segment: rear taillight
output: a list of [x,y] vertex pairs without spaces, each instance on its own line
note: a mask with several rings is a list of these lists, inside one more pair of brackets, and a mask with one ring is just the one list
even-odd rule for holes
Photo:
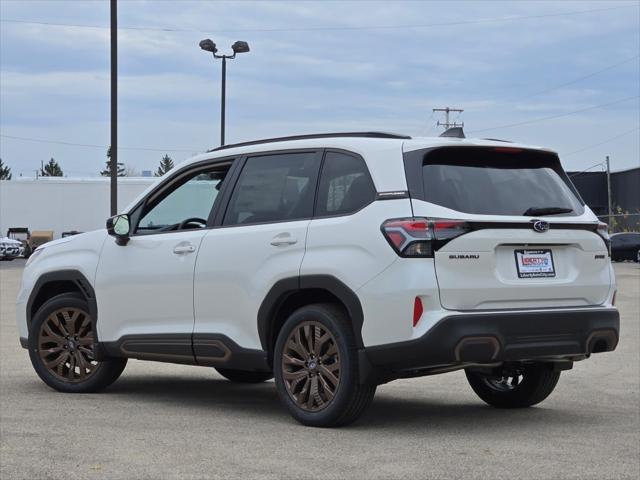
[[606,223],[600,222],[597,227],[597,233],[603,240],[609,252],[609,257],[610,255],[610,238],[608,230],[608,226]]
[[470,227],[467,222],[459,220],[421,218],[405,218],[403,219],[391,219],[384,222],[381,229],[386,239],[398,254],[403,257],[432,257],[435,251],[454,238],[470,231]]

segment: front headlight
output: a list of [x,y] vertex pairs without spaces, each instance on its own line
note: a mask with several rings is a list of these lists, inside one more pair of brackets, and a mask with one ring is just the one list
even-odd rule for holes
[[27,260],[25,267],[29,266],[35,259],[35,258],[39,256],[44,249],[43,247],[39,247],[34,251],[32,253]]

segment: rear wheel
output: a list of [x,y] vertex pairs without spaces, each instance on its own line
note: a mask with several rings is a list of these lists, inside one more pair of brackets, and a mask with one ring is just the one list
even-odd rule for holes
[[87,302],[78,294],[69,293],[56,296],[46,302],[38,311],[33,320],[28,339],[30,359],[37,374],[47,385],[61,392],[76,393],[98,392],[111,384],[122,374],[127,362],[127,358],[116,358],[99,361],[95,360],[94,349],[95,333]]
[[476,394],[488,404],[498,408],[520,408],[532,406],[543,401],[552,393],[560,377],[560,372],[555,372],[549,364],[534,364],[510,368],[495,374],[487,374],[466,369],[467,380]]
[[272,372],[249,371],[221,368],[216,367],[217,372],[224,377],[233,382],[240,383],[261,383],[274,377],[273,376]]
[[372,401],[376,389],[376,385],[364,385],[359,382],[357,353],[354,336],[347,316],[340,307],[330,304],[316,304],[303,307],[293,313],[285,323],[278,336],[274,354],[274,371],[277,390],[281,399],[295,419],[308,426],[325,427],[334,427],[348,424],[356,420],[364,411]]

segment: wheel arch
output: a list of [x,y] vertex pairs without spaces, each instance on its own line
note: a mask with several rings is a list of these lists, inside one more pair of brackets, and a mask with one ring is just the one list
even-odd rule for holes
[[361,303],[355,292],[334,276],[328,275],[306,275],[298,277],[282,279],[276,282],[265,297],[258,311],[257,325],[262,349],[268,354],[269,362],[271,363],[273,349],[278,332],[290,314],[302,306],[314,303],[332,302],[340,305],[349,316],[358,349],[363,347],[362,335],[361,331],[364,318]]
[[96,327],[97,317],[97,304],[94,290],[91,284],[85,276],[78,270],[70,269],[48,272],[40,276],[36,282],[27,302],[26,309],[27,326],[30,330],[33,318],[41,306],[48,300],[57,295],[68,293],[79,293],[87,302],[89,306],[93,330],[97,343],[97,331]]

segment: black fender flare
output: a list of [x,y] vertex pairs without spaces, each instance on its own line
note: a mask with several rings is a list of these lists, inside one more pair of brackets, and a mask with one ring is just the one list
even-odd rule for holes
[[360,300],[354,291],[337,278],[331,275],[302,275],[304,276],[286,278],[277,281],[269,291],[260,306],[257,317],[257,326],[262,349],[267,352],[270,350],[270,336],[272,324],[279,309],[291,295],[304,290],[315,289],[325,290],[341,301],[345,307],[351,320],[358,348],[363,349],[362,332],[361,332],[364,319],[363,311]]
[[48,272],[41,275],[36,282],[29,296],[26,307],[26,312],[27,324],[30,329],[31,326],[33,305],[43,287],[49,283],[63,281],[68,282],[72,282],[88,303],[89,307],[94,335],[94,342],[98,344],[97,321],[98,316],[97,307],[97,303],[94,289],[89,281],[80,271],[73,269],[65,269],[56,271]]

